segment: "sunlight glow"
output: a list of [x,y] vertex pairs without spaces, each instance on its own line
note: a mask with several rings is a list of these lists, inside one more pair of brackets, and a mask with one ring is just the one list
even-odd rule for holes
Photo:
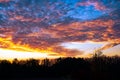
[[51,50],[45,50],[37,48],[32,48],[28,45],[22,45],[18,42],[16,45],[13,41],[12,43],[12,38],[10,37],[2,38],[1,36],[0,41],[0,48],[1,46],[0,51],[0,59],[5,59],[9,60],[17,58],[18,59],[27,59],[32,58],[36,59],[47,58],[55,58],[59,56],[55,55],[57,56],[51,56],[57,54],[54,52],[49,51]]
[[31,52],[23,52],[21,51],[17,52],[19,51],[10,50],[0,49],[0,58],[3,59],[14,59],[15,58],[20,59],[24,59],[35,58],[35,59],[48,57],[47,54],[43,53],[33,52],[35,53]]
[[30,52],[18,51],[12,50],[2,49],[1,47],[0,52],[0,59],[3,60],[3,59],[8,60],[12,60],[16,58],[20,60],[23,59],[21,60],[33,58],[36,59],[50,58],[57,58],[57,56],[49,56],[48,53],[44,53],[40,52],[42,53],[38,52]]

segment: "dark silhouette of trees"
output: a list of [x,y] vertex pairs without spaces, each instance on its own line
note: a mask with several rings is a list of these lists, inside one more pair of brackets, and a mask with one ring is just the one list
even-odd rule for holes
[[61,80],[120,80],[120,75],[119,77],[120,69],[120,57],[116,56],[112,57],[101,56],[97,57],[99,56],[91,58],[73,58],[69,57],[67,58],[60,58],[52,60],[50,59],[39,60],[31,59],[24,61],[26,60],[20,60],[14,59],[13,62],[10,62],[6,60],[0,60],[0,80],[4,79],[2,78],[7,78],[11,79],[15,78],[19,79],[18,78],[22,79],[23,78],[48,78],[50,79],[55,78],[59,78]]

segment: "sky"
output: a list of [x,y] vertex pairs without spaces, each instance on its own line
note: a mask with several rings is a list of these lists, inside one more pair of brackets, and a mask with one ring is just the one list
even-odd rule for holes
[[21,58],[19,59],[28,58],[40,58],[46,57],[50,58],[59,57],[87,57],[93,54],[94,51],[98,49],[102,51],[104,55],[112,56],[116,55],[120,55],[120,44],[119,46],[120,40],[120,4],[120,0],[0,0],[0,59],[4,59]]

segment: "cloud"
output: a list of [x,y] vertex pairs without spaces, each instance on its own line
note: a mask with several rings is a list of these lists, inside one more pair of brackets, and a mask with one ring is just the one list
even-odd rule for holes
[[53,46],[52,49],[53,52],[59,53],[60,57],[61,56],[67,57],[65,56],[70,57],[76,57],[84,54],[84,51],[79,50],[75,49],[69,49],[65,48],[62,46]]
[[0,2],[9,2],[11,0],[0,0]]
[[[82,42],[89,41],[100,42],[104,42],[104,41],[112,43],[113,42],[120,42],[119,36],[116,35],[116,37],[114,34],[116,34],[113,28],[115,23],[115,21],[111,20],[92,20],[94,21],[80,22],[75,22],[67,24],[55,24],[50,26],[46,28],[34,27],[36,28],[31,27],[16,29],[16,33],[12,32],[11,37],[12,39],[9,41],[13,42],[14,45],[19,43],[19,45],[17,46],[28,45],[32,49],[36,48],[36,49],[49,51],[57,53],[61,55],[62,56],[74,56],[79,54],[80,55],[84,54],[84,52],[76,50],[68,49],[63,48],[60,44],[66,42],[78,42],[78,41]],[[8,45],[9,45],[9,43],[5,44]],[[34,29],[35,31],[32,30]],[[22,32],[17,32],[20,31]],[[11,30],[13,30],[12,28]],[[112,36],[113,34],[114,36]],[[56,53],[55,55],[57,55]],[[7,32],[6,33],[7,35]]]
[[92,20],[94,21],[80,22],[75,22],[68,24],[62,24],[55,26],[55,24],[53,28],[52,26],[49,31],[51,31],[51,32],[56,34],[58,36],[56,37],[62,38],[63,41],[84,41],[88,40],[97,41],[107,41],[112,40],[113,37],[115,38],[113,39],[118,38],[118,36],[111,36],[115,34],[116,34],[112,28],[114,26],[115,22],[112,20]]
[[99,50],[105,50],[113,47],[120,44],[120,43],[111,43],[107,44],[100,48]]
[[[8,48],[13,49],[12,45],[14,45],[16,48],[22,46],[26,47],[29,49],[33,49],[37,50],[54,52],[56,54],[49,54],[51,55],[72,56],[81,55],[85,53],[83,51],[73,50],[63,48],[63,47],[59,45],[66,42],[83,42],[87,41],[100,42],[108,42],[113,43],[115,42],[120,43],[120,34],[119,29],[120,23],[119,25],[120,20],[119,13],[119,9],[118,2],[113,2],[116,3],[117,4],[115,8],[115,4],[112,2],[108,2],[108,5],[103,4],[106,2],[102,1],[96,1],[92,0],[86,1],[77,1],[77,0],[69,2],[69,0],[64,1],[64,0],[49,1],[33,0],[19,0],[11,2],[9,1],[11,0],[0,0],[0,2],[6,2],[1,4],[7,4],[0,7],[1,11],[0,21],[1,19],[0,26],[0,34],[1,40],[0,42],[1,48]],[[81,15],[81,13],[89,13],[89,16],[85,15],[87,14]],[[83,18],[75,18],[79,16]],[[115,44],[110,44],[111,47]],[[6,39],[11,38],[10,41]],[[113,4],[113,8],[111,8]]]
[[91,6],[91,5],[95,7],[96,10],[105,10],[107,8],[103,5],[102,4],[102,3],[95,1],[91,1],[93,0],[85,2],[80,2],[75,5],[78,6]]

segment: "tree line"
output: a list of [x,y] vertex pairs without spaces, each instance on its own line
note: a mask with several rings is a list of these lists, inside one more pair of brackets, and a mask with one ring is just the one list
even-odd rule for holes
[[72,57],[64,58],[60,58],[52,60],[50,59],[38,60],[34,59],[24,60],[20,60],[14,59],[13,62],[12,62],[5,60],[0,60],[0,79],[7,78],[11,79],[14,78],[50,78],[60,78],[62,80],[106,80],[120,80],[120,75],[119,77],[120,69],[120,57],[117,56],[111,57],[102,56],[98,57],[94,56],[96,57],[88,58],[70,58]]

